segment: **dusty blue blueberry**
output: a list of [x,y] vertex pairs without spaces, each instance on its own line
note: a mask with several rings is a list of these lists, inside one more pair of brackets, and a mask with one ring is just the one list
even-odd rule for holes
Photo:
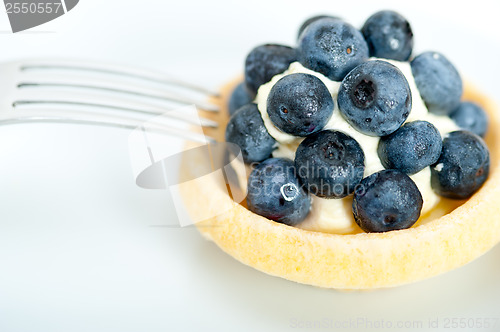
[[247,104],[252,102],[252,99],[245,87],[245,85],[242,81],[242,83],[238,84],[234,90],[233,91],[228,102],[229,114],[232,115],[241,107]]
[[309,192],[323,198],[342,198],[352,193],[363,177],[365,166],[364,162],[365,158],[362,148],[355,139],[339,131],[329,130],[324,130],[309,136],[303,140],[297,149],[295,156],[295,166],[300,177]]
[[385,10],[376,13],[369,17],[362,28],[361,31],[364,36],[369,48],[370,56],[401,61],[407,61],[412,53],[413,45],[413,34],[409,23],[404,17],[393,11]]
[[276,144],[274,138],[269,135],[256,104],[251,103],[240,108],[230,119],[226,127],[225,138],[227,142],[233,143],[239,146],[241,150],[243,158],[246,163],[259,162],[269,158]]
[[324,18],[339,19],[339,18],[335,16],[325,15],[319,15],[311,17],[305,21],[304,22],[300,27],[298,31],[297,39],[299,39],[303,31],[312,23],[320,19]]
[[384,170],[373,174],[363,179],[354,192],[354,198],[352,206],[353,213],[356,223],[366,232],[383,232],[404,229],[411,227],[419,218],[423,204],[423,199],[419,190],[411,178],[406,174],[396,170]]
[[486,113],[482,107],[475,103],[469,102],[461,102],[458,108],[450,114],[450,118],[461,128],[472,132],[479,136],[484,137],[488,127],[488,117]]
[[299,40],[297,49],[298,53],[298,59],[305,67],[320,73],[332,80],[339,81],[343,79],[347,73],[355,67],[368,59],[369,54],[367,45],[360,31],[359,31],[351,25],[338,19],[332,18],[323,18],[310,23],[301,35]]
[[464,199],[468,198],[478,190],[486,180],[489,174],[490,162],[490,158],[488,148],[482,139],[478,136],[468,131],[452,131],[443,141],[443,146],[441,155],[436,164],[431,167],[431,185],[434,191],[438,194],[445,197],[457,199]]
[[442,144],[442,139],[440,134],[436,127],[429,122],[420,120],[407,123],[391,134],[380,139],[378,147],[378,155],[383,166],[387,169],[396,169],[407,174],[413,174],[436,162],[441,154]]
[[296,51],[295,49],[287,46],[272,44],[266,44],[254,48],[248,55],[245,62],[245,85],[251,98],[255,97],[258,89],[261,85],[270,81],[272,77],[286,70],[292,62],[297,61]]
[[257,165],[251,173],[248,180],[248,191],[246,200],[249,210],[267,218],[278,222],[293,226],[301,222],[309,213],[311,204],[310,197],[303,188],[297,176],[293,162],[289,159],[277,158],[270,158]]
[[442,54],[435,52],[425,52],[414,58],[411,62],[412,71],[416,84],[421,96],[430,112],[440,115],[448,115],[459,106],[460,100],[463,90],[462,81],[458,72],[451,62]]
[[390,63],[378,60],[363,63],[354,69],[344,78],[339,89],[338,100],[339,109],[346,121],[359,131],[367,135],[376,136],[383,136],[388,135],[397,130],[407,118],[410,112],[412,104],[411,93],[408,82],[400,70]]
[[274,125],[280,130],[286,133],[297,136],[306,136],[321,130],[326,124],[331,117],[334,109],[334,104],[332,96],[322,81],[313,75],[301,73],[297,73],[288,75],[280,79],[273,87],[268,95],[267,104],[267,112]]

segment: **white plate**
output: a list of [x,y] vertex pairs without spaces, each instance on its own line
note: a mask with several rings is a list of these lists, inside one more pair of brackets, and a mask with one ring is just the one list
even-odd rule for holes
[[[130,166],[127,143],[129,132],[72,125],[34,125],[0,126],[0,331],[152,331],[205,330],[234,331],[318,329],[323,330],[337,328],[350,331],[371,329],[448,330],[466,324],[465,330],[496,331],[500,329],[500,246],[465,267],[435,278],[400,288],[369,292],[338,292],[301,285],[263,274],[239,263],[199,236],[195,228],[177,228],[168,192],[140,189],[135,185]],[[378,9],[395,8],[409,18],[414,29],[416,52],[432,49],[444,52],[466,76],[495,97],[498,85],[500,50],[498,7],[495,2],[477,1],[458,6],[454,2],[421,1],[411,6],[400,2],[346,1],[342,3],[327,1],[288,2],[164,1],[107,1],[85,0],[61,18],[25,33],[10,34],[6,14],[0,14],[1,61],[31,56],[64,56],[108,60],[166,70],[205,85],[217,86],[241,72],[245,54],[256,45],[267,42],[293,44],[300,22],[313,14],[326,13],[342,16],[357,25]]]

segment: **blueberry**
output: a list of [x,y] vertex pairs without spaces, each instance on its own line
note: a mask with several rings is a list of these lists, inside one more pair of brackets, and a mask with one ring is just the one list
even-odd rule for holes
[[487,130],[488,124],[488,117],[486,113],[483,108],[476,104],[471,102],[462,102],[457,109],[450,114],[450,118],[462,129],[470,131],[479,136],[484,137]]
[[327,198],[342,198],[352,193],[363,177],[365,167],[364,162],[365,158],[362,148],[355,139],[339,131],[329,130],[324,130],[309,136],[303,140],[297,149],[295,157],[295,166],[299,176],[308,190],[312,193],[320,197]]
[[423,199],[419,190],[413,181],[408,175],[396,170],[383,170],[364,178],[354,192],[354,198],[352,206],[354,218],[357,224],[366,232],[383,232],[404,229],[411,227],[419,218],[423,203]]
[[339,89],[338,100],[339,109],[346,121],[359,131],[365,134],[373,136],[383,136],[388,135],[397,130],[407,118],[410,112],[412,104],[411,99],[411,92],[407,80],[398,68],[387,62],[378,60],[363,63],[351,71],[343,80]]
[[242,81],[242,83],[238,84],[234,90],[233,91],[228,102],[229,114],[232,115],[241,107],[247,104],[252,102],[252,99],[245,87],[245,85]]
[[332,18],[323,18],[315,21],[310,24],[300,37],[297,48],[299,61],[306,67],[322,74],[334,81],[339,81],[343,79],[347,73],[355,67],[368,59],[369,54],[367,45],[361,33],[351,25],[338,19]]
[[327,88],[321,80],[312,75],[301,73],[297,73],[288,75],[280,79],[273,87],[268,95],[267,104],[267,111],[272,122],[277,128],[286,133],[297,136],[306,136],[321,130],[326,124],[332,115],[334,108],[333,98]]
[[440,115],[448,115],[459,106],[461,96],[463,90],[461,77],[451,62],[442,54],[435,52],[425,52],[414,58],[411,62],[412,71],[416,84],[421,96],[430,112]]
[[254,48],[248,55],[245,62],[245,82],[249,95],[253,98],[257,93],[258,88],[262,85],[270,81],[272,77],[285,71],[291,63],[297,60],[296,50],[287,46],[272,44],[266,44]]
[[309,195],[303,189],[298,178],[292,160],[281,158],[270,158],[257,165],[251,173],[248,180],[247,207],[253,212],[272,220],[292,226],[296,225],[302,221],[309,213],[311,204]]
[[385,10],[376,13],[368,18],[361,30],[369,47],[370,56],[401,61],[407,61],[412,53],[413,45],[413,34],[409,23],[404,17],[393,11]]
[[244,106],[237,110],[230,119],[226,127],[225,138],[227,142],[234,143],[240,147],[245,163],[259,162],[269,158],[274,148],[276,141],[268,133],[256,104],[251,103]]
[[302,33],[305,29],[308,26],[312,23],[320,19],[324,18],[339,19],[338,17],[327,15],[317,15],[306,20],[301,26],[298,31],[298,35],[297,38],[299,39]]
[[435,192],[440,195],[445,197],[457,199],[465,199],[469,197],[479,189],[486,180],[489,174],[490,162],[489,151],[483,140],[478,136],[470,132],[461,130],[452,132],[443,140],[443,146],[441,155],[436,164],[431,167],[431,185]]
[[378,155],[383,165],[386,169],[396,169],[407,174],[414,174],[437,161],[441,153],[442,145],[442,139],[440,134],[436,127],[427,121],[415,121],[407,123],[391,134],[380,139],[378,147]]

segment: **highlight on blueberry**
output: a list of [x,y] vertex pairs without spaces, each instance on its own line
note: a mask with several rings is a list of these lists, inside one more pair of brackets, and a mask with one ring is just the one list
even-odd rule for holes
[[362,148],[356,140],[342,132],[331,130],[324,130],[309,136],[303,140],[297,149],[295,157],[295,166],[300,177],[308,191],[317,196],[324,198],[342,198],[352,193],[363,177],[365,166],[364,162],[365,158]]
[[230,119],[226,127],[225,138],[227,142],[233,143],[239,146],[245,163],[260,162],[270,157],[274,148],[277,143],[274,138],[269,135],[256,104],[251,103],[243,106],[235,112]]
[[252,102],[252,99],[245,87],[245,85],[243,81],[242,83],[238,84],[231,94],[228,104],[229,114],[232,115],[241,107],[247,104]]
[[397,130],[408,117],[411,110],[412,103],[410,87],[405,77],[397,67],[385,61],[374,60],[363,63],[352,70],[342,81],[338,95],[338,105],[341,113],[345,120],[357,130],[367,135],[374,136],[386,136]]
[[393,11],[385,10],[376,13],[369,17],[362,28],[361,31],[364,36],[369,48],[370,56],[375,57],[398,60],[399,61],[407,61],[412,53],[413,45],[413,34],[409,22],[403,16]]
[[462,129],[470,131],[479,136],[483,137],[486,133],[488,126],[488,117],[486,113],[482,107],[475,103],[471,102],[461,102],[458,108],[453,111],[450,115],[450,118]]
[[280,79],[272,88],[267,99],[267,112],[273,124],[281,131],[292,135],[304,137],[322,129],[331,117],[334,109],[334,104],[332,96],[322,81],[313,75],[301,73],[294,73],[286,76]]
[[299,39],[303,31],[312,23],[318,20],[323,18],[340,19],[339,17],[328,15],[319,15],[311,17],[305,21],[304,22],[300,27],[298,31],[297,39]]
[[309,195],[304,190],[297,176],[293,162],[291,160],[282,158],[270,158],[257,165],[251,173],[248,180],[248,190],[246,199],[249,210],[260,215],[272,220],[289,225],[294,226],[301,222],[308,214],[310,210],[311,204]]
[[272,77],[285,71],[291,63],[297,60],[296,50],[288,46],[273,44],[265,44],[255,48],[247,55],[245,63],[245,82],[249,95],[253,98],[256,94],[259,87],[264,84],[270,81]]
[[408,175],[396,170],[384,170],[373,174],[363,179],[354,192],[354,199],[352,205],[354,218],[359,227],[366,232],[385,232],[410,228],[419,219],[423,203],[422,195],[414,182]]
[[436,127],[429,122],[420,120],[407,123],[391,134],[380,139],[377,151],[382,165],[387,169],[396,169],[407,174],[414,174],[429,166],[437,161],[441,153],[442,145],[442,139],[440,134]]
[[359,31],[351,25],[338,19],[332,18],[323,18],[310,23],[301,35],[297,46],[298,59],[303,66],[320,73],[332,80],[339,81],[343,79],[347,73],[358,65],[367,60],[369,56],[368,47],[360,31]]
[[411,66],[416,85],[419,91],[421,96],[430,112],[440,115],[448,115],[459,106],[461,96],[463,91],[462,80],[458,72],[450,61],[442,54],[435,52],[425,52],[414,58],[411,62]]
[[483,140],[478,136],[468,131],[461,130],[452,132],[444,138],[442,152],[437,162],[431,168],[431,186],[436,193],[442,196],[455,199],[464,199],[468,198],[478,190],[486,180],[489,174],[490,162],[489,150]]

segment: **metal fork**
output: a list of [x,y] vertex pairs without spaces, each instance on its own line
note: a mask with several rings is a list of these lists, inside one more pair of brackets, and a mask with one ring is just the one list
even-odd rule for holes
[[[181,105],[196,105],[198,109],[210,112],[219,112],[219,107],[206,101],[211,97],[219,97],[216,92],[173,78],[164,73],[119,65],[79,60],[30,59],[0,64],[0,125],[33,122],[47,122],[76,123],[133,129],[139,126],[152,116],[160,115]],[[165,134],[205,143],[207,137],[171,126],[162,125],[158,130]],[[217,128],[217,122],[201,116],[199,120],[176,111],[165,113],[174,120],[199,125],[206,127]]]

